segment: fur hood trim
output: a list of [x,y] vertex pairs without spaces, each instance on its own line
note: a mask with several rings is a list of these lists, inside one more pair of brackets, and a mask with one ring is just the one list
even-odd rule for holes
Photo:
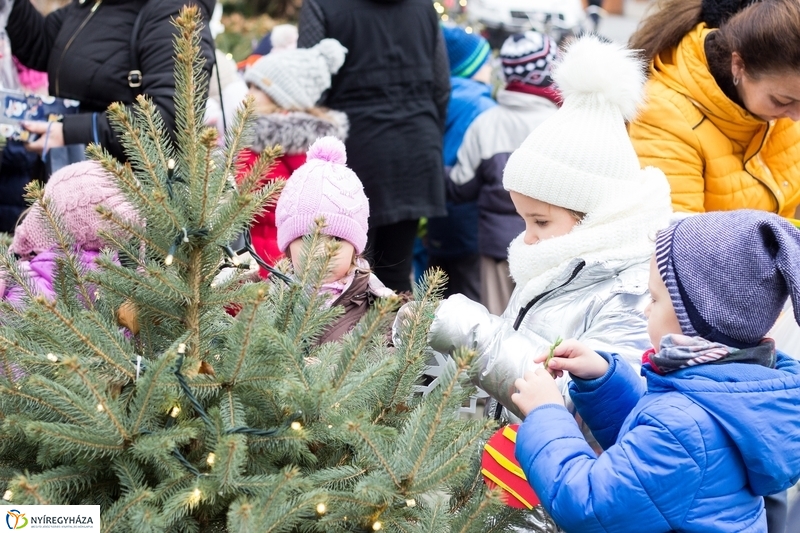
[[254,125],[251,147],[254,151],[259,153],[268,147],[278,144],[282,145],[285,155],[304,154],[319,137],[334,136],[345,142],[349,128],[349,122],[346,114],[340,111],[328,110],[326,114],[321,117],[298,111],[275,113],[257,116]]

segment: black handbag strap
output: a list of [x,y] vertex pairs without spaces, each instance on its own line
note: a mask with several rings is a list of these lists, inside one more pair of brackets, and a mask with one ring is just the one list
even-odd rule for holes
[[138,43],[138,36],[142,20],[147,2],[146,2],[139,11],[135,20],[132,32],[130,37],[129,54],[129,62],[131,69],[128,74],[127,78],[129,87],[133,89],[137,95],[141,94],[141,89],[143,77],[139,64],[137,47]]

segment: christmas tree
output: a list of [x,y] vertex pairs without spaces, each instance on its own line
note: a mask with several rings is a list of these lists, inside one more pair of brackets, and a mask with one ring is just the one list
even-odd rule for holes
[[274,275],[268,282],[243,282],[238,275],[219,280],[220,265],[238,269],[228,245],[278,193],[278,186],[259,183],[278,151],[268,151],[236,186],[237,152],[246,142],[253,104],[248,102],[221,150],[215,130],[202,125],[205,87],[198,44],[199,15],[195,8],[185,8],[176,22],[176,133],[172,140],[152,102],[141,96],[133,109],[114,104],[108,111],[126,149],[128,161],[121,164],[96,145],[89,148],[90,157],[100,162],[140,215],[136,224],[101,209],[101,215],[125,232],[105,235],[114,245],[99,258],[100,271],[85,271],[76,258],[69,236],[37,186],[29,191],[49,221],[61,252],[54,302],[34,295],[5,248],[0,255],[8,280],[29,290],[21,307],[0,307],[0,458],[3,499],[16,504],[100,504],[104,532],[227,531],[235,532],[342,531],[456,532],[504,531],[520,520],[480,481],[480,447],[492,430],[491,422],[459,418],[458,408],[474,390],[463,379],[475,354],[464,350],[441,373],[439,386],[426,396],[413,394],[428,359],[426,335],[436,304],[441,275],[433,274],[415,291],[416,306],[404,315],[394,345],[386,337],[400,301],[383,298],[343,341],[317,346],[314,341],[339,311],[324,308],[318,292],[337,244],[316,231],[306,239],[306,250],[324,249],[293,275]]

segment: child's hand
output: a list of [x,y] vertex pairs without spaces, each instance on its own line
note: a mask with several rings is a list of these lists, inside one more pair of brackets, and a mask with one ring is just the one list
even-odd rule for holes
[[546,404],[553,404],[564,405],[564,400],[552,376],[543,368],[539,368],[534,372],[526,372],[524,379],[517,379],[514,384],[518,392],[514,393],[511,398],[514,403],[519,409],[524,416],[540,406]]
[[[583,379],[596,379],[605,375],[609,367],[608,362],[601,356],[577,340],[569,340],[561,343],[554,349],[553,356],[548,362],[547,369],[551,374],[557,377],[562,376],[565,371],[576,377]],[[543,353],[534,359],[535,362],[544,362],[548,357],[550,353]]]

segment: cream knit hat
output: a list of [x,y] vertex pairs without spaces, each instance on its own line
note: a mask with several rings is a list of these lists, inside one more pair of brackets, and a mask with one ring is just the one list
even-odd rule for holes
[[290,49],[273,52],[260,58],[247,69],[244,76],[245,81],[255,85],[268,95],[278,106],[286,110],[306,110],[314,107],[325,91],[330,88],[332,75],[338,72],[344,62],[347,49],[334,39],[324,39],[309,49]]
[[616,44],[606,43],[591,34],[574,41],[554,70],[553,77],[563,97],[563,106],[532,132],[523,143],[510,157],[504,172],[503,182],[505,189],[558,206],[583,213],[590,213],[607,199],[619,194],[630,184],[641,180],[641,167],[625,127],[625,121],[633,119],[643,96],[644,63],[635,57],[635,52]]

